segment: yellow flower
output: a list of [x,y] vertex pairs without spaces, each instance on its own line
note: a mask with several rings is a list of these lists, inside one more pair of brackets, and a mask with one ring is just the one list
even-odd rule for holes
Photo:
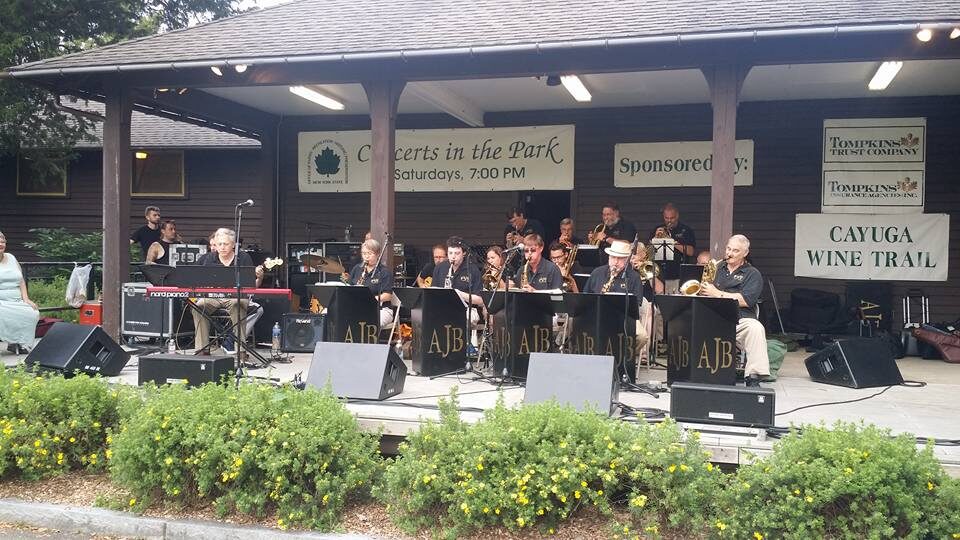
[[91,425],[95,428],[100,428],[101,426],[101,424],[97,421],[96,421]]
[[489,507],[484,507],[482,510],[482,511],[484,514],[488,514],[490,511]]
[[40,447],[42,443],[40,440],[35,440],[34,445],[36,447]]
[[721,531],[725,530],[727,527],[727,525],[721,521],[718,520],[716,523],[716,527]]
[[764,537],[763,536],[760,532],[755,531],[753,535],[753,537],[757,540],[763,540]]
[[173,461],[172,457],[169,457],[169,456],[165,458],[164,462],[166,465],[170,465],[174,462]]
[[257,435],[257,430],[253,429],[250,430],[250,435],[254,437],[258,436]]
[[685,464],[681,464],[680,466],[680,470],[683,472],[687,471],[690,468]]
[[808,495],[808,496],[805,497],[805,501],[808,503],[812,503],[814,499],[813,498],[813,497]]
[[603,495],[603,491],[602,489],[597,491],[597,495],[601,496]]
[[131,498],[129,502],[129,506],[132,507],[136,504],[137,501],[136,498]]
[[668,472],[670,473],[674,473],[676,469],[677,468],[675,464],[671,464],[668,468]]
[[587,487],[587,485],[588,485],[586,481],[581,481],[581,486],[583,487]]
[[708,471],[712,471],[714,467],[712,463],[708,462],[705,465],[705,466]]
[[630,504],[637,507],[644,507],[647,501],[647,497],[644,495],[639,495],[631,499]]
[[799,489],[795,489],[794,492],[795,495],[800,495],[800,491]]
[[568,445],[566,441],[561,441],[558,446],[562,449],[567,447],[567,445]]
[[495,514],[499,515],[501,511],[500,508],[497,508],[494,510]]
[[613,449],[615,445],[614,444],[613,442],[609,442],[607,446],[608,449]]
[[849,467],[848,467],[844,469],[844,473],[848,475],[849,475],[853,474],[853,470]]
[[927,486],[928,490],[931,491],[935,488],[935,485],[931,482],[928,481]]
[[70,443],[75,443],[76,441],[77,440],[73,437],[70,437],[69,440]]
[[578,490],[574,492],[574,496],[576,499],[580,499],[581,497],[581,492]]
[[105,455],[107,459],[111,459],[112,457],[112,450],[108,448],[105,452]]
[[478,471],[483,471],[484,469],[483,465],[482,463],[478,463],[476,467]]
[[523,527],[525,523],[525,519],[522,517],[518,517],[516,520],[517,523],[519,527]]

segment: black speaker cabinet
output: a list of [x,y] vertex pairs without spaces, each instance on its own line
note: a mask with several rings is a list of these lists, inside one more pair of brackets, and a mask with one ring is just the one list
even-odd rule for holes
[[329,382],[335,395],[350,398],[380,400],[400,394],[403,390],[407,371],[406,367],[393,348],[388,345],[329,342],[318,342],[316,346],[306,380],[308,386],[322,388]]
[[323,340],[324,315],[305,313],[287,313],[282,316],[281,329],[281,337],[282,341],[281,348],[283,352],[313,352],[316,344]]
[[854,388],[867,388],[902,384],[903,380],[891,350],[882,340],[875,338],[854,338],[839,340],[805,359],[806,368],[812,380],[823,383]]
[[147,382],[153,382],[158,385],[169,383],[177,383],[186,381],[189,386],[194,387],[211,382],[218,383],[229,377],[234,368],[234,358],[230,356],[204,356],[173,354],[155,354],[139,357],[138,384],[142,385]]
[[62,371],[65,375],[80,372],[92,375],[117,376],[129,360],[129,354],[125,351],[98,326],[82,325],[63,322],[59,322],[54,324],[27,357],[25,361],[28,366],[48,370]]
[[674,382],[671,386],[670,416],[677,421],[756,427],[769,427],[774,425],[775,413],[775,392],[771,388],[718,385],[682,382]]
[[606,411],[612,413],[618,401],[619,393],[618,379],[614,376],[615,360],[613,356],[546,353],[538,353],[532,352],[530,356],[524,396],[524,403],[535,403],[553,400],[565,405],[569,405],[581,411],[590,408],[597,411]]

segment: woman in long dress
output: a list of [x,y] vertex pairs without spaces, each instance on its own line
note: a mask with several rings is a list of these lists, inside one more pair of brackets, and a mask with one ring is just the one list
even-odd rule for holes
[[23,346],[30,347],[35,343],[35,333],[39,315],[37,305],[29,299],[26,285],[18,260],[11,254],[6,252],[6,237],[0,231],[0,341],[8,343],[8,349],[14,352],[22,352]]

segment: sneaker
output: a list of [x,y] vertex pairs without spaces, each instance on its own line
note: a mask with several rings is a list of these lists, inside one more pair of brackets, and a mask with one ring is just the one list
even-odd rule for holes
[[228,338],[223,341],[222,348],[226,354],[231,355],[236,354],[236,349],[235,344],[233,338]]
[[760,387],[760,379],[756,375],[752,375],[745,378],[745,387]]
[[466,355],[467,357],[476,358],[478,355],[478,349],[473,345],[468,343],[466,351]]

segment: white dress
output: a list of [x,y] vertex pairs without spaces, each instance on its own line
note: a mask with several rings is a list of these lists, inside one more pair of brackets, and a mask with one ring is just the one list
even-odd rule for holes
[[33,344],[37,324],[39,317],[39,312],[23,301],[20,289],[20,284],[23,278],[19,265],[15,257],[9,253],[5,253],[0,264],[0,341],[25,345]]

